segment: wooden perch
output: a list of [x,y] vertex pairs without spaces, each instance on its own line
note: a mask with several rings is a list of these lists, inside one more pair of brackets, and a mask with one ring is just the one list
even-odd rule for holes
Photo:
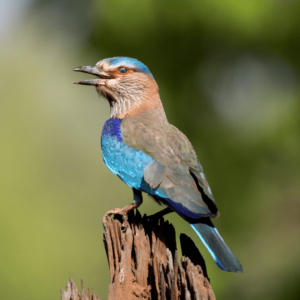
[[108,300],[113,300],[120,299],[124,300],[139,299],[168,299],[172,300],[185,299],[202,299],[213,300],[215,297],[211,287],[209,281],[204,260],[199,251],[190,238],[182,234],[180,238],[182,247],[181,267],[179,264],[178,254],[176,244],[176,239],[174,227],[162,218],[158,220],[152,219],[148,220],[147,215],[142,218],[137,209],[135,217],[131,212],[127,218],[130,225],[124,232],[121,226],[121,220],[117,214],[114,219],[108,220],[106,228],[104,232],[104,244],[106,249],[109,265],[111,282],[109,288]]
[[[110,272],[110,277],[111,281],[109,288],[108,300],[136,300],[140,299],[165,300],[216,300],[210,284],[204,260],[202,256],[191,239],[183,234],[180,237],[182,252],[181,265],[180,267],[176,243],[176,239],[174,227],[162,218],[156,220],[151,217],[149,221],[147,216],[141,217],[140,213],[136,209],[136,216],[132,211],[128,216],[129,227],[123,229],[121,216],[117,215],[107,221],[107,225],[104,231],[104,243],[107,255]],[[79,294],[73,281],[71,279],[67,286],[67,292],[61,291],[61,300],[100,300],[96,295],[91,298],[85,297]],[[78,295],[78,298],[70,297],[71,294]]]

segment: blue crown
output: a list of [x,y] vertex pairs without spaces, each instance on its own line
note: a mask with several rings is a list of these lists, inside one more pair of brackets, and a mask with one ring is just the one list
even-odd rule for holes
[[138,72],[139,71],[150,76],[152,78],[154,78],[147,66],[138,60],[133,58],[125,57],[112,57],[114,58],[109,58],[102,60],[109,62],[110,65],[123,65],[129,67],[134,67],[138,68]]

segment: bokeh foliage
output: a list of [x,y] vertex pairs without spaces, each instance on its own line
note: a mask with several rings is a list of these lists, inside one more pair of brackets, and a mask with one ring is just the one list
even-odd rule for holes
[[[79,65],[90,65],[105,57],[128,56],[137,58],[148,65],[159,85],[162,100],[170,122],[181,129],[189,138],[194,146],[213,190],[221,215],[215,222],[221,233],[244,266],[244,274],[228,274],[217,269],[207,252],[187,224],[176,216],[167,217],[175,226],[177,233],[184,232],[194,239],[205,257],[211,282],[217,297],[221,299],[298,299],[300,272],[299,200],[300,160],[300,98],[299,81],[300,63],[299,14],[300,4],[296,1],[271,1],[263,0],[241,1],[232,0],[196,1],[120,0],[86,1],[36,0],[29,3],[26,16],[0,49],[1,73],[0,121],[1,125],[1,225],[0,230],[1,242],[0,299],[31,298],[55,299],[70,275],[78,283],[81,276],[105,300],[109,279],[106,258],[102,244],[101,217],[108,210],[131,202],[131,191],[103,165],[99,147],[99,137],[103,123],[109,116],[108,104],[98,97],[93,89],[70,85],[74,81],[86,78],[83,74],[72,73],[71,69]],[[141,211],[150,214],[160,209],[146,197]]]

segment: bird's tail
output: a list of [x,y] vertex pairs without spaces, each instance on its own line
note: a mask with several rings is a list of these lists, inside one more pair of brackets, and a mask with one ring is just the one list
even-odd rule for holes
[[236,272],[238,273],[243,272],[243,268],[235,256],[224,241],[220,234],[211,221],[210,218],[201,218],[201,223],[191,224],[192,227],[208,250],[218,267],[223,270],[231,272]]

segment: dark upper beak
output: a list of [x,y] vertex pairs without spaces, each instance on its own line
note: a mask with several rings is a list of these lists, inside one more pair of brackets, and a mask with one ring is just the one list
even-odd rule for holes
[[102,71],[98,71],[100,70],[95,66],[82,66],[80,67],[74,68],[73,71],[81,72],[91,74],[100,77],[101,79],[86,80],[75,82],[74,83],[74,84],[87,85],[94,85],[94,86],[98,85],[102,85],[104,84],[103,79],[108,79],[112,77],[108,74]]

